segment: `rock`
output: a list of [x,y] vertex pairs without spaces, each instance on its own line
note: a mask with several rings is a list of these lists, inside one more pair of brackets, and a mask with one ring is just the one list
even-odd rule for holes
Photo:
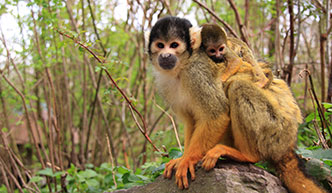
[[179,192],[198,193],[287,193],[288,191],[282,185],[281,181],[277,177],[258,167],[251,164],[247,164],[224,161],[220,161],[215,168],[208,172],[204,171],[199,165],[197,168],[195,181],[191,181],[190,184],[189,189],[185,190],[179,190],[175,184],[174,175],[171,180],[165,179],[161,176],[160,176],[152,183],[143,186],[139,186],[128,189],[114,191],[114,193],[175,193]]

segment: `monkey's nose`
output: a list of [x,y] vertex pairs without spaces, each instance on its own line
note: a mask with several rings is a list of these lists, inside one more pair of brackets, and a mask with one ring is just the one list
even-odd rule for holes
[[162,55],[161,53],[158,59],[158,62],[160,66],[161,67],[166,70],[170,70],[175,67],[177,61],[177,57],[175,55],[168,53],[163,53]]
[[169,53],[165,53],[161,54],[162,59],[163,58],[167,58],[171,56],[171,54]]

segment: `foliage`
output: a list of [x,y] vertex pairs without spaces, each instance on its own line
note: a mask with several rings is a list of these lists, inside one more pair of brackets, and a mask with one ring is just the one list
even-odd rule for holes
[[[315,130],[315,125],[319,125],[318,131],[321,131],[327,143],[331,144],[331,138],[332,136],[330,134],[332,126],[331,124],[332,108],[332,104],[330,103],[323,103],[322,106],[324,110],[323,113],[323,117],[319,116],[319,113],[317,107],[314,112],[310,113],[305,119],[304,123],[300,125],[299,130],[298,138],[298,142],[300,146],[312,146],[312,142],[315,141],[319,141],[317,134]],[[322,125],[323,121],[321,118],[323,118],[328,121],[327,122],[327,127],[323,127]]]
[[[99,192],[112,191],[118,189],[130,188],[130,187],[142,185],[152,182],[156,177],[158,177],[163,169],[162,167],[158,166],[159,164],[153,162],[151,163],[147,163],[140,168],[135,171],[135,172],[122,166],[118,166],[113,169],[109,163],[102,163],[99,167],[95,167],[91,164],[87,164],[85,170],[82,170],[76,167],[72,164],[70,168],[65,171],[59,172],[53,172],[51,168],[46,168],[42,170],[38,171],[34,177],[30,179],[30,182],[36,182],[39,187],[44,187],[40,190],[43,192],[50,192],[48,187],[46,185],[46,177],[52,178],[57,181],[57,190],[61,189],[61,176],[64,176],[65,178],[66,187],[68,192],[76,193],[77,192],[88,192],[95,193]],[[6,192],[6,188],[3,184],[0,188],[0,192]],[[117,185],[115,185],[113,179],[113,175],[115,176],[115,180]],[[52,187],[53,193],[56,187]]]
[[[91,164],[86,164],[84,170],[78,168],[72,164],[66,171],[53,172],[51,168],[47,168],[37,171],[35,176],[30,179],[30,182],[34,182],[38,184],[39,187],[44,187],[40,190],[43,192],[50,192],[48,187],[46,185],[46,176],[57,181],[57,190],[61,189],[61,178],[64,177],[67,191],[71,193],[82,192],[96,193],[100,192],[111,191],[118,189],[126,189],[135,186],[140,186],[152,182],[156,178],[161,175],[164,169],[165,165],[170,159],[174,159],[180,157],[183,153],[177,148],[171,148],[168,153],[168,157],[164,157],[156,162],[147,162],[139,168],[134,171],[122,166],[112,167],[111,163],[103,163],[98,167],[94,166]],[[6,188],[3,184],[0,188],[0,192],[6,192]],[[54,192],[55,187],[52,187]],[[116,186],[114,180],[115,178]]]

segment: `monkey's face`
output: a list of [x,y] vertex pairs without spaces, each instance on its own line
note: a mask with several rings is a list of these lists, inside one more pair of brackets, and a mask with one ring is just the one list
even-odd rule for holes
[[220,63],[225,61],[224,52],[224,50],[226,45],[224,44],[211,44],[206,46],[206,50],[205,51],[210,58],[216,63]]
[[148,38],[149,42],[147,43],[149,55],[153,65],[156,70],[161,73],[173,76],[177,76],[181,69],[181,68],[191,55],[192,50],[190,42],[190,36],[189,29],[192,25],[188,20],[176,17],[169,16],[171,17],[165,17],[157,21],[157,22],[152,28]]
[[171,71],[177,69],[181,64],[181,58],[182,60],[183,55],[186,51],[186,46],[184,42],[178,39],[174,39],[169,41],[166,41],[162,39],[158,39],[151,43],[151,56],[152,62],[155,67],[156,68],[163,71]]

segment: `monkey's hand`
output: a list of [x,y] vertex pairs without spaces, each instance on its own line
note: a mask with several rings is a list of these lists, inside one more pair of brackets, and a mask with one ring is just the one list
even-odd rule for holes
[[170,179],[172,177],[172,173],[173,169],[176,169],[179,162],[181,161],[182,157],[174,159],[173,159],[168,162],[165,166],[165,169],[163,175],[164,177]]
[[188,157],[183,157],[183,159],[179,162],[175,176],[176,178],[176,184],[178,185],[179,189],[188,188],[189,186],[187,175],[188,170],[188,168],[191,175],[191,180],[195,180],[195,164],[204,156],[186,156]]
[[235,74],[239,71],[240,68],[242,63],[241,64],[241,59],[237,58],[238,59],[232,60],[230,63],[229,60],[227,66],[225,70],[221,76],[221,80],[224,82],[228,80],[227,79],[231,76]]

